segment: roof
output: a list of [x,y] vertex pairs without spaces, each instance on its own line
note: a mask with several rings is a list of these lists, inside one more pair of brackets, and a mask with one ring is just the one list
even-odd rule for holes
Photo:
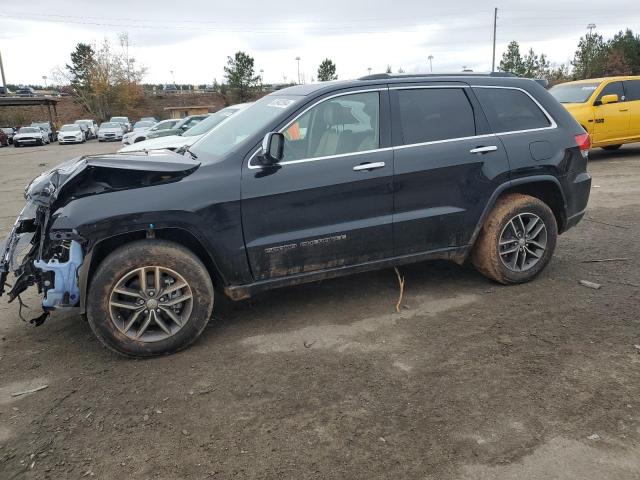
[[523,78],[507,72],[488,72],[484,73],[470,72],[459,72],[448,74],[388,74],[384,73],[371,75],[352,80],[340,80],[314,83],[294,86],[273,92],[269,95],[274,96],[285,95],[305,96],[325,90],[331,91],[340,88],[345,88],[370,85],[378,85],[382,83],[392,84],[428,81],[469,82],[473,80],[476,83],[501,84],[506,85],[524,81],[543,83],[547,81]]
[[620,81],[629,80],[640,80],[640,76],[613,76],[609,77],[605,77],[585,79],[562,83],[557,85],[577,84],[594,83],[598,83],[607,80],[616,80]]
[[56,105],[60,100],[54,97],[24,97],[11,96],[7,97],[0,97],[0,107],[5,106],[7,107],[12,106],[22,106],[45,105]]

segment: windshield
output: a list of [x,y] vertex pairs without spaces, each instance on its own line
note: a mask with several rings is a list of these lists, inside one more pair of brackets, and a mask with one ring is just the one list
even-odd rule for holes
[[196,142],[189,150],[205,158],[217,157],[225,155],[248,138],[260,133],[266,133],[265,128],[280,116],[293,111],[304,97],[283,95],[277,96],[270,95],[265,97],[248,107],[238,112]]
[[36,127],[48,128],[50,126],[46,123],[33,122],[31,126]]
[[80,125],[84,125],[91,126],[92,124],[92,122],[88,120],[79,120],[73,123]]
[[591,83],[571,83],[563,84],[552,87],[549,91],[556,99],[559,103],[585,103],[600,84],[600,82],[593,82]]
[[211,130],[239,110],[236,108],[225,108],[211,115],[183,133],[182,136],[188,137],[191,136],[201,135]]
[[77,125],[63,125],[60,130],[60,131],[64,132],[69,131],[79,131],[80,129],[81,128]]
[[139,121],[134,124],[134,130],[142,129],[151,127],[154,123],[155,122],[145,121]]
[[128,121],[127,117],[112,117],[110,120],[110,122],[116,122],[123,123],[127,123]]
[[120,123],[112,122],[106,122],[102,124],[101,123],[100,129],[107,128],[122,128],[121,124]]
[[30,127],[22,127],[21,129],[20,127],[19,133],[38,133],[40,130],[38,128]]
[[155,125],[154,124],[153,130],[163,130],[173,128],[174,126],[178,121],[179,120],[166,120],[160,122]]

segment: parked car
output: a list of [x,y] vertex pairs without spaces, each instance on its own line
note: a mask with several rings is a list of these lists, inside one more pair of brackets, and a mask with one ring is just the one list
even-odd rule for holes
[[[19,275],[8,293],[11,300],[34,283],[44,294],[44,309],[78,306],[99,340],[119,354],[142,357],[171,353],[187,347],[201,334],[212,315],[214,287],[236,301],[265,290],[430,259],[469,260],[487,277],[502,284],[524,283],[536,277],[552,258],[558,235],[576,225],[585,214],[591,183],[587,168],[589,135],[547,91],[532,80],[486,75],[445,76],[377,75],[358,80],[295,86],[267,95],[219,125],[179,155],[165,150],[79,157],[39,176],[26,189],[27,206],[15,223],[0,261],[1,287],[9,270]],[[16,243],[38,245],[17,262]]]
[[43,129],[47,134],[49,137],[49,142],[54,141],[57,139],[56,135],[56,131],[52,124],[49,122],[32,122],[31,125],[33,127],[39,127]]
[[176,85],[174,84],[165,84],[163,88],[164,93],[178,93],[179,91]]
[[124,129],[125,133],[131,131],[132,128],[131,123],[128,118],[129,117],[123,116],[113,116],[115,117],[111,117],[110,122],[117,122],[123,124]]
[[12,144],[13,142],[13,137],[15,133],[15,129],[12,127],[3,127],[1,128],[0,128],[3,132],[7,136],[9,144]]
[[176,151],[189,146],[193,144],[208,132],[220,124],[232,115],[252,104],[250,103],[244,103],[230,106],[210,115],[205,119],[190,128],[180,135],[174,135],[155,138],[131,144],[120,149],[119,152],[129,152],[142,150],[165,149]]
[[196,125],[203,120],[207,118],[211,114],[203,114],[199,115],[194,115],[185,117],[178,122],[172,129],[166,129],[148,133],[148,139],[156,138],[164,136],[176,135],[180,135],[190,128]]
[[142,121],[142,120],[135,123],[131,132],[125,134],[122,139],[122,144],[127,145],[132,144],[134,139],[136,134],[142,133],[150,129],[154,124],[154,122],[148,121]]
[[155,123],[153,124],[158,123],[158,119],[157,119],[154,117],[143,117],[138,121],[149,121]]
[[66,124],[62,126],[58,132],[58,142],[60,145],[70,143],[83,143],[87,140],[86,137],[86,133],[83,127],[88,128],[84,125],[75,123],[73,124]]
[[78,124],[82,124],[86,126],[88,130],[88,137],[87,139],[97,138],[98,126],[98,125],[95,120],[87,119],[83,119],[81,120],[77,120],[73,123]]
[[624,144],[640,141],[640,76],[624,76],[595,79],[591,79],[565,83],[551,87],[550,92],[574,117],[591,136],[593,147],[601,147],[606,150],[616,150]]
[[49,134],[40,127],[31,127],[21,127],[13,137],[13,145],[16,147],[27,145],[42,145],[50,143]]
[[38,96],[38,95],[32,87],[21,87],[16,91],[16,95],[22,97],[34,97]]
[[122,140],[123,136],[125,132],[123,123],[117,122],[105,122],[100,125],[98,132],[98,138],[99,142],[108,141]]
[[0,147],[5,146],[9,146],[9,138],[7,134],[5,133],[3,129],[0,129]]
[[[164,120],[157,123],[150,128],[145,130],[134,131],[128,138],[128,144],[132,144],[144,141],[150,133],[162,130],[169,129],[173,128],[179,121],[178,119],[167,119],[169,120]],[[124,143],[124,137],[123,140]]]

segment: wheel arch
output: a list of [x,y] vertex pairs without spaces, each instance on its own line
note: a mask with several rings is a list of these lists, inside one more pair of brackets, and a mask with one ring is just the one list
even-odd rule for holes
[[86,298],[93,275],[103,260],[114,250],[128,243],[140,240],[155,238],[174,242],[187,248],[202,261],[210,276],[214,287],[222,288],[226,283],[224,278],[212,257],[196,234],[186,229],[176,227],[154,229],[151,237],[148,230],[138,230],[121,233],[107,237],[96,242],[85,256],[83,264],[78,273],[78,279],[80,291],[80,303],[81,315],[86,313]]
[[505,182],[496,189],[490,198],[475,228],[469,243],[469,250],[473,247],[482,228],[488,216],[493,209],[498,199],[505,194],[514,193],[526,194],[539,199],[549,206],[555,216],[558,227],[558,233],[562,233],[565,229],[567,220],[566,209],[566,200],[562,188],[558,179],[550,175],[541,175],[521,178]]

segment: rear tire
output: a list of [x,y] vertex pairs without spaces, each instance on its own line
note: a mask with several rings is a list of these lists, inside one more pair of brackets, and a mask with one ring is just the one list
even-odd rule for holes
[[19,147],[19,142],[15,141],[14,142],[14,147],[17,148]]
[[557,240],[557,225],[555,217],[550,208],[541,200],[527,195],[514,193],[505,195],[499,199],[484,224],[472,252],[472,261],[477,270],[487,277],[499,283],[506,284],[524,283],[533,279],[544,269],[551,259]]
[[614,151],[620,149],[622,145],[620,144],[616,144],[618,145],[611,145],[602,147],[603,150],[610,151]]
[[148,239],[129,243],[114,251],[101,263],[92,279],[87,298],[87,317],[89,325],[98,338],[105,346],[122,355],[132,357],[148,357],[174,353],[185,348],[195,341],[205,328],[211,316],[214,299],[214,290],[208,271],[199,259],[185,247],[172,242]]

